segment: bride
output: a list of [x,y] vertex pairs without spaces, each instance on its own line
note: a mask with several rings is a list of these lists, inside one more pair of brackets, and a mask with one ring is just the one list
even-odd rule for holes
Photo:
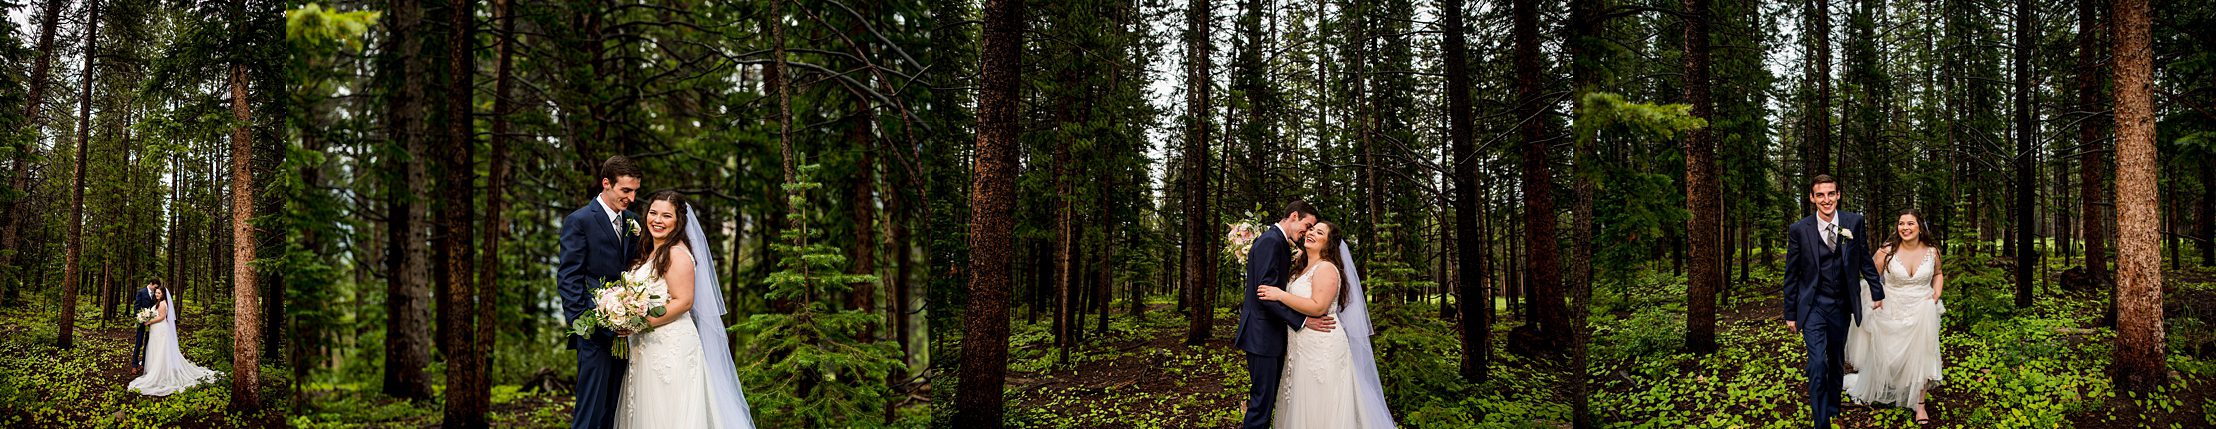
[[1283,289],[1265,285],[1256,288],[1261,300],[1279,301],[1312,318],[1336,313],[1343,329],[1334,331],[1296,330],[1289,333],[1283,377],[1275,409],[1273,428],[1351,428],[1386,429],[1395,427],[1383,397],[1369,338],[1371,331],[1359,275],[1351,262],[1351,254],[1333,223],[1321,222],[1310,228],[1301,240],[1304,259],[1295,261],[1294,270],[1303,273]]
[[144,374],[129,382],[127,389],[147,395],[165,396],[179,392],[220,377],[221,373],[193,364],[182,355],[178,343],[176,325],[178,319],[172,300],[168,299],[166,287],[157,285],[155,291],[157,304],[153,307],[157,313],[152,320],[145,322],[150,328],[148,332],[148,344],[144,353]]
[[[1842,385],[1846,394],[1860,402],[1879,402],[1912,407],[1918,424],[1927,424],[1931,421],[1923,403],[1926,384],[1941,380],[1940,315],[1945,309],[1939,300],[1944,286],[1945,274],[1937,251],[1921,222],[1921,214],[1907,209],[1897,219],[1896,236],[1873,255],[1873,263],[1881,267],[1887,304],[1882,308],[1868,310],[1860,325],[1851,328],[1846,346],[1846,362],[1857,368],[1858,373],[1845,375]],[[1860,288],[1863,292],[1867,303],[1868,288]]]
[[695,258],[689,244],[708,242],[690,208],[676,191],[660,191],[649,198],[645,220],[652,239],[641,241],[639,256],[624,279],[646,284],[648,289],[663,297],[666,314],[648,319],[652,330],[636,333],[623,332],[632,346],[628,372],[624,375],[615,426],[619,428],[753,428],[753,423],[738,379],[720,317],[724,311],[711,257]]

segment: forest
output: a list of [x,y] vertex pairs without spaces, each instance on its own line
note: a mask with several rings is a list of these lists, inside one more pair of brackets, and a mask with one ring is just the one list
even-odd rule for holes
[[[1245,269],[1225,251],[1232,225],[1274,223],[1288,200],[1307,200],[1346,237],[1369,304],[1377,374],[1393,420],[1403,427],[1806,427],[1807,349],[1779,318],[1790,225],[1815,213],[1808,188],[1815,175],[1837,176],[1841,210],[1869,215],[1871,241],[1891,236],[1897,215],[1914,210],[1944,255],[1943,379],[1928,392],[1933,425],[1953,427],[2192,427],[2216,425],[2216,113],[2216,3],[2188,0],[1468,0],[488,1],[28,0],[0,4],[0,294],[0,427],[570,427],[579,369],[556,280],[564,216],[592,203],[601,161],[620,154],[642,167],[640,196],[669,189],[690,201],[709,241],[691,245],[716,264],[728,340],[755,424],[765,427],[1233,427],[1254,379],[1237,344]],[[219,379],[166,397],[134,393],[134,292],[153,282],[176,297],[175,346]],[[1846,427],[1918,427],[1911,410],[1882,404],[1843,413]]]
[[[1807,427],[1805,348],[1778,320],[1786,226],[1811,214],[1809,183],[1819,173],[1838,176],[1844,211],[1868,213],[1874,233],[1890,235],[1897,213],[1918,210],[1945,254],[1944,379],[1930,393],[1935,425],[1968,427],[2188,427],[2216,424],[2209,374],[2211,268],[2212,124],[2209,3],[2178,1],[1536,1],[995,1],[978,4],[977,60],[974,138],[949,139],[952,156],[931,162],[934,195],[962,195],[930,217],[963,219],[932,252],[953,276],[930,280],[938,366],[935,421],[950,427],[1232,427],[1240,420],[1250,380],[1234,337],[1246,271],[1224,254],[1228,224],[1277,222],[1286,200],[1305,199],[1343,229],[1367,283],[1379,376],[1395,421],[1410,427]],[[1849,427],[1911,427],[1906,409],[1882,406],[1841,416]]]

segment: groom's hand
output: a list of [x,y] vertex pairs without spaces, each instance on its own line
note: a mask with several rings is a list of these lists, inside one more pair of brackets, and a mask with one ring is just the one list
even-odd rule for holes
[[1798,333],[1798,330],[1796,321],[1788,320],[1784,322],[1792,333]]
[[1336,326],[1336,318],[1331,316],[1326,316],[1321,318],[1311,317],[1306,319],[1304,324],[1307,329],[1317,332],[1331,332]]
[[1883,305],[1882,300],[1878,300],[1876,301],[1872,301],[1872,310],[1878,310],[1882,309]]

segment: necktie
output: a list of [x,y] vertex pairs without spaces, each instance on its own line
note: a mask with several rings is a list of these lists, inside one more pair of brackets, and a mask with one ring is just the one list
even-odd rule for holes
[[1836,235],[1837,225],[1830,225],[1824,229],[1825,234],[1824,237],[1828,248],[1832,250],[1836,250]]

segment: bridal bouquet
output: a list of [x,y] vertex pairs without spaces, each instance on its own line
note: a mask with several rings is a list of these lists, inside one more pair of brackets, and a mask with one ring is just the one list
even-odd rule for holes
[[1238,222],[1229,224],[1226,238],[1229,245],[1224,251],[1226,255],[1241,264],[1246,264],[1253,242],[1266,230],[1262,225],[1251,222]]
[[139,323],[144,324],[155,319],[157,313],[155,309],[150,307],[139,310],[134,316]]
[[[666,308],[661,301],[664,297],[648,291],[643,283],[623,279],[609,282],[596,292],[594,309],[574,321],[571,328],[574,335],[589,336],[595,328],[631,331],[635,334],[650,331],[648,317],[659,317],[666,314]],[[615,343],[611,351],[614,358],[623,359],[628,358],[628,340]]]

